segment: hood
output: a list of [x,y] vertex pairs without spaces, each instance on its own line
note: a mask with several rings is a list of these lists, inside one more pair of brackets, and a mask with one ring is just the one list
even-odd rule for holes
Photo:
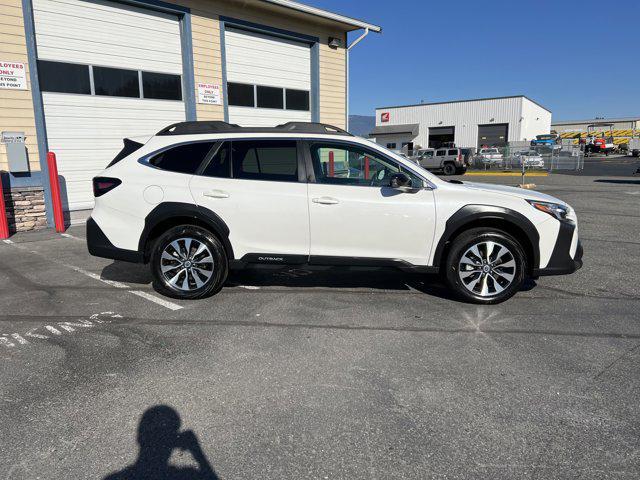
[[517,187],[513,187],[501,185],[490,184],[470,182],[465,182],[461,185],[470,189],[507,195],[525,199],[556,203],[566,205],[566,202],[549,195],[532,190],[524,189]]

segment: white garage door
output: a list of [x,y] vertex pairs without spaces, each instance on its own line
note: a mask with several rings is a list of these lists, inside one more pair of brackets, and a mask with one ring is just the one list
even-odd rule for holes
[[153,134],[168,124],[185,120],[182,86],[182,62],[179,21],[176,16],[106,1],[66,0],[33,0],[40,84],[42,93],[49,149],[57,154],[59,172],[64,180],[70,210],[93,208],[91,179],[106,166],[121,148],[123,137]]
[[310,102],[311,80],[311,50],[309,44],[302,43],[258,33],[230,28],[226,28],[225,33],[226,73],[227,81],[227,99],[229,106],[229,122],[250,126],[273,126],[289,121],[311,121]]

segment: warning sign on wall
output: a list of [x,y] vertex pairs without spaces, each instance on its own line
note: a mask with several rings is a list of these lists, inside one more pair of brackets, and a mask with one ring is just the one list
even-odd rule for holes
[[221,105],[222,103],[221,90],[220,85],[204,83],[198,83],[198,103],[205,104],[210,104]]
[[0,61],[0,89],[4,89],[27,90],[26,69],[24,63],[20,63],[5,61]]

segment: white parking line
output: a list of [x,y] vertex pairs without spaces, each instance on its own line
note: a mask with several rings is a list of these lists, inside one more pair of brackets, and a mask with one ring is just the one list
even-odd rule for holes
[[131,286],[121,282],[101,278],[101,276],[95,273],[88,271],[76,266],[64,263],[39,253],[39,252],[33,250],[29,250],[21,245],[15,243],[9,240],[4,240],[5,243],[9,243],[17,248],[45,258],[47,260],[59,265],[73,270],[90,278],[101,282],[118,289],[127,289],[128,292],[167,308],[174,311],[182,309],[182,306],[155,296],[149,293],[137,290],[131,290]]
[[82,241],[84,241],[84,239],[79,238],[72,235],[68,233],[61,233],[60,235],[63,237],[72,239]]
[[12,240],[6,239],[2,241],[5,243],[10,244],[14,244],[14,242]]
[[128,290],[128,292],[136,295],[167,308],[175,311],[184,308],[181,306],[171,302],[155,296],[143,291],[137,290]]

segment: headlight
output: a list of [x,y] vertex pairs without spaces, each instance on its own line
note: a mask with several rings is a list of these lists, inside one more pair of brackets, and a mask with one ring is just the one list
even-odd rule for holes
[[533,207],[537,209],[550,215],[559,220],[567,220],[567,216],[569,215],[570,209],[566,206],[559,204],[547,202],[542,202],[534,200],[527,200]]

